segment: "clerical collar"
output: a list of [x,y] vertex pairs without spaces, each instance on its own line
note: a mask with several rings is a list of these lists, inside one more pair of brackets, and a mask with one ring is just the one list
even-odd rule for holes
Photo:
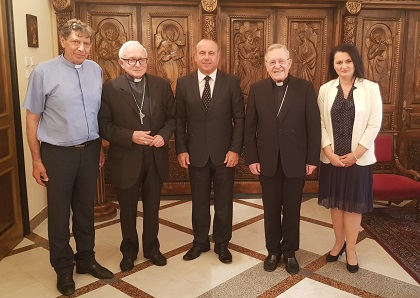
[[284,85],[287,85],[288,83],[289,78],[287,75],[286,79],[280,82],[275,82],[273,79],[272,81],[274,85],[275,83],[275,85],[280,87]]
[[127,74],[126,75],[129,81],[131,81],[136,83],[141,82],[144,76],[143,76],[140,78],[134,78]]

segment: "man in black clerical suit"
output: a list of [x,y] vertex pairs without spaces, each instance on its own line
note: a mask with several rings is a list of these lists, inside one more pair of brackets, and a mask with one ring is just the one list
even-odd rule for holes
[[253,84],[250,89],[246,113],[244,142],[245,146],[245,160],[252,174],[259,176],[262,189],[262,197],[264,209],[264,218],[266,245],[268,255],[264,262],[264,270],[273,271],[278,267],[282,253],[286,265],[286,269],[291,275],[299,272],[299,266],[294,254],[299,248],[300,209],[305,176],[312,174],[319,163],[321,135],[320,122],[320,115],[315,91],[313,85],[308,81],[291,76],[289,72],[292,63],[288,51],[283,45],[273,44],[267,50],[265,57],[265,66],[270,77]]
[[191,260],[199,257],[201,253],[210,250],[209,232],[211,219],[210,212],[210,197],[212,184],[214,191],[214,210],[213,239],[215,243],[214,250],[218,255],[220,261],[224,263],[232,263],[232,255],[228,249],[228,245],[232,235],[233,191],[235,168],[239,160],[243,144],[244,116],[244,102],[239,79],[217,69],[220,57],[220,51],[216,41],[204,39],[197,43],[194,58],[199,70],[177,79],[176,96],[176,126],[175,141],[179,164],[189,170],[189,174],[192,194],[192,221],[194,238],[192,248],[183,256],[184,260]]
[[143,228],[142,243],[144,257],[150,259],[155,265],[162,266],[166,265],[166,259],[161,253],[158,237],[158,214],[160,202],[160,195],[164,180],[168,179],[169,162],[168,155],[168,143],[175,129],[175,103],[169,81],[146,73],[148,63],[147,50],[137,41],[129,41],[123,44],[119,52],[119,64],[126,73],[104,84],[103,89],[101,109],[98,115],[100,135],[109,142],[108,158],[110,165],[111,183],[115,186],[120,207],[120,219],[123,239],[120,248],[123,258],[120,264],[122,271],[127,271],[132,269],[139,250],[139,242],[136,228],[137,206],[139,195],[143,204]]

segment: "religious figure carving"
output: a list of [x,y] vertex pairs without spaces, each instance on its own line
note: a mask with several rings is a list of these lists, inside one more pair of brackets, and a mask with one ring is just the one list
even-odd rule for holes
[[261,37],[262,32],[258,28],[257,24],[252,24],[249,22],[244,22],[239,28],[239,32],[236,33],[234,39],[234,48],[235,52],[234,61],[234,74],[240,78],[242,91],[246,95],[249,93],[250,85],[258,80],[262,78],[263,54],[264,56],[263,41]]
[[103,70],[103,78],[105,82],[111,79],[115,78],[121,74],[121,68],[118,62],[118,52],[123,43],[126,41],[126,35],[123,31],[123,27],[121,23],[114,19],[107,18],[101,21],[98,25],[98,30],[99,34],[97,34],[96,39],[97,48],[98,54],[98,64],[100,64]]
[[160,24],[158,28],[158,33],[156,36],[157,52],[156,56],[158,73],[163,77],[169,80],[173,91],[175,91],[177,78],[185,74],[186,69],[185,64],[185,57],[184,50],[186,43],[185,34],[181,34],[182,30],[181,26],[176,22],[172,20],[167,20]]
[[368,77],[374,81],[378,82],[386,76],[388,71],[389,51],[389,47],[392,43],[391,39],[387,37],[385,29],[384,30],[385,25],[381,24],[377,24],[371,27],[370,32],[366,41],[366,46],[368,49],[367,55],[368,61]]
[[317,61],[317,52],[316,48],[318,39],[318,36],[314,30],[310,25],[306,24],[305,23],[304,28],[297,30],[295,37],[299,42],[298,48],[292,44],[292,50],[295,54],[297,58],[294,62],[300,64],[298,68],[298,76],[309,81],[314,82],[315,78],[316,67]]

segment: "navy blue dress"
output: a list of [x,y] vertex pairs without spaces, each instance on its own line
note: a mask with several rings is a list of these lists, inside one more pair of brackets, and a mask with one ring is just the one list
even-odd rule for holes
[[[321,162],[319,180],[319,187],[318,204],[328,208],[337,208],[348,212],[363,213],[371,212],[373,208],[373,165],[361,166],[355,164],[350,167],[335,167],[331,163],[327,164]],[[354,85],[350,91],[346,100],[341,87],[339,84],[337,94],[331,109],[331,115],[334,143],[334,152],[341,156],[351,152],[352,133],[355,115],[355,109],[353,97]]]

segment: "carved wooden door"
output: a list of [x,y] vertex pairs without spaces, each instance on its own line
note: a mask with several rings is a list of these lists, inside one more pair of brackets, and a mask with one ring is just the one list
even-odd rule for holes
[[406,44],[404,51],[405,60],[403,66],[403,73],[401,86],[399,103],[400,133],[400,157],[403,164],[408,168],[420,171],[420,11],[408,13],[408,18],[404,32],[411,32],[407,36]]
[[[2,62],[0,65],[0,190],[1,188],[0,198],[0,260],[20,242],[23,238],[23,226],[19,187],[17,157],[13,107],[12,86],[10,64]],[[8,36],[6,26],[6,12],[5,1],[1,1],[0,6],[0,55],[5,62],[9,56],[9,49]]]
[[[420,12],[388,11],[381,10],[367,11],[361,11],[358,22],[358,30],[357,45],[361,52],[367,78],[378,83],[380,86],[383,104],[383,110],[382,131],[398,131],[398,154],[402,162],[406,167],[420,170],[420,70]],[[408,32],[412,34],[403,34]]]

